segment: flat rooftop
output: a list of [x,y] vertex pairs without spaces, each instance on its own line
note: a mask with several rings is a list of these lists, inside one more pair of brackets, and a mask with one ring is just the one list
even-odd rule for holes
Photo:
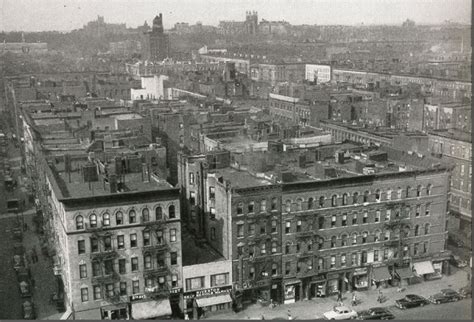
[[273,183],[269,180],[264,178],[259,178],[251,174],[247,171],[242,171],[234,169],[229,167],[230,168],[219,169],[213,172],[216,174],[217,177],[223,176],[224,180],[228,181],[232,183],[232,187],[237,188],[246,188],[260,186],[270,185]]
[[113,115],[112,117],[118,120],[126,120],[136,119],[140,119],[144,118],[140,115],[136,113],[128,113],[130,114],[125,114]]
[[472,141],[471,133],[466,132],[456,129],[452,129],[448,130],[435,130],[429,131],[429,134],[447,138],[455,140],[458,140],[471,143]]
[[183,246],[182,249],[182,265],[185,266],[200,264],[219,261],[226,259],[210,246],[204,242],[201,243],[187,231],[185,227],[182,228],[181,241]]

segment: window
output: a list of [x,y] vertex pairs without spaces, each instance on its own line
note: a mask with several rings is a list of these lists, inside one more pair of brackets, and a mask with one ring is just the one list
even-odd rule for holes
[[403,229],[403,233],[404,237],[409,237],[411,228],[409,226],[405,226]]
[[331,218],[331,228],[336,227],[336,223],[337,219],[336,215],[333,215]]
[[308,209],[312,209],[314,207],[313,203],[314,205],[314,200],[313,198],[309,198],[308,201]]
[[226,285],[229,283],[229,273],[225,273],[221,274],[211,275],[211,287],[215,287],[219,286]]
[[120,282],[119,287],[119,293],[122,297],[123,296],[127,295],[127,282]]
[[330,268],[335,268],[336,264],[336,258],[335,256],[331,256]]
[[194,184],[194,173],[189,173],[189,182],[191,185]]
[[78,240],[78,254],[84,254],[86,252],[85,245],[85,240]]
[[244,237],[244,224],[237,224],[237,237]]
[[157,244],[163,244],[164,240],[163,235],[164,235],[162,230],[157,230],[159,231],[156,231]]
[[347,215],[345,212],[342,216],[341,224],[343,227],[347,226]]
[[432,185],[430,184],[428,184],[426,188],[426,191],[427,195],[431,195],[432,191]]
[[418,197],[422,196],[421,195],[422,186],[420,185],[417,186],[416,195]]
[[325,219],[323,216],[319,216],[318,219],[318,229],[324,229]]
[[96,285],[97,286],[93,286],[94,300],[98,300],[103,298],[102,297],[101,287]]
[[381,231],[376,231],[374,235],[374,242],[377,242],[381,240]]
[[263,221],[260,226],[260,234],[266,234],[266,221]]
[[423,253],[427,253],[428,252],[428,248],[429,248],[428,242],[424,242],[423,245]]
[[334,237],[331,237],[331,248],[332,248],[336,247],[337,241],[337,240],[336,236],[332,236]]
[[272,276],[274,276],[278,275],[278,265],[275,263],[273,263],[272,266]]
[[397,199],[401,199],[402,197],[402,189],[399,187],[398,186],[397,193]]
[[95,214],[91,214],[89,217],[89,221],[91,229],[92,228],[96,228],[97,226],[97,216]]
[[288,199],[285,203],[285,211],[287,212],[291,212],[291,201],[289,200]]
[[302,228],[302,221],[300,220],[297,221],[296,230],[297,232],[301,232]]
[[142,211],[142,218],[143,222],[147,222],[150,221],[149,211],[148,208],[144,208]]
[[250,201],[248,205],[248,213],[254,213],[255,208],[255,204],[254,201]]
[[380,222],[381,213],[380,210],[377,210],[375,214],[374,222],[376,223]]
[[352,199],[353,199],[353,204],[357,204],[358,203],[358,199],[359,195],[358,192],[354,192]]
[[175,211],[175,207],[174,205],[170,205],[168,208],[169,219],[170,218],[175,218],[176,216]]
[[249,270],[249,277],[250,279],[254,279],[255,275],[255,269],[254,267],[250,267]]
[[164,255],[162,254],[157,254],[156,261],[158,269],[159,268],[160,268],[165,266],[165,262]]
[[389,209],[387,209],[385,215],[385,221],[389,221],[391,216],[391,210]]
[[173,288],[178,287],[178,276],[179,275],[173,274],[171,280],[171,285]]
[[112,283],[108,284],[106,284],[106,296],[109,297],[113,297],[114,295],[114,284]]
[[426,235],[430,233],[430,224],[428,223],[426,223],[424,229],[424,234]]
[[130,210],[129,213],[129,223],[132,224],[132,223],[136,223],[136,212],[134,210]]
[[368,237],[368,232],[363,232],[362,237],[362,244],[363,244],[367,243]]
[[118,265],[119,269],[119,274],[126,274],[126,260],[124,259],[119,259],[118,261],[119,267]]
[[362,251],[361,258],[362,256],[361,260],[362,264],[368,263],[367,262],[367,251]]
[[118,235],[117,238],[117,248],[119,249],[123,249],[125,248],[124,239],[124,235]]
[[347,205],[348,199],[348,194],[346,193],[344,193],[342,197],[342,205]]
[[138,257],[132,257],[131,260],[131,270],[132,272],[137,271],[138,271],[139,267],[138,262]]
[[414,236],[418,236],[419,234],[419,225],[416,225],[414,229]]
[[271,231],[272,233],[276,233],[277,231],[277,222],[276,220],[272,220],[271,223]]
[[357,223],[357,213],[353,213],[352,221],[352,225],[356,225]]
[[116,225],[122,225],[123,223],[123,213],[120,211],[119,210],[116,214]]
[[163,218],[163,212],[161,207],[159,205],[155,210],[155,217],[157,221],[162,220]]
[[211,199],[215,199],[215,187],[211,186],[210,188],[209,186],[209,198]]
[[143,231],[143,246],[149,246],[151,243],[150,236],[150,232],[148,231]]
[[378,262],[379,260],[379,250],[374,250],[374,262]]
[[357,253],[352,253],[351,256],[351,264],[352,266],[357,265],[358,265]]
[[84,229],[84,221],[83,216],[80,216],[80,215],[76,217],[76,228],[77,230]]
[[324,268],[324,259],[322,258],[318,258],[318,265],[317,269],[319,270],[323,270]]
[[91,250],[92,253],[99,252],[99,243],[97,238],[90,238]]
[[80,264],[79,267],[80,278],[87,278],[87,265],[85,264]]
[[145,269],[149,269],[152,268],[152,258],[150,254],[146,254],[144,257],[144,267]]
[[262,201],[261,199],[260,206],[260,212],[266,212],[266,201],[264,198]]
[[255,233],[255,224],[253,223],[249,223],[248,226],[248,234],[250,235],[254,235]]
[[289,241],[285,246],[285,254],[289,254],[290,252],[291,243],[290,245]]
[[341,246],[346,246],[348,245],[348,241],[347,240],[348,236],[345,234],[341,236]]
[[271,248],[272,255],[273,254],[277,253],[277,242],[273,241],[271,245],[272,245]]
[[369,202],[369,193],[370,195],[369,191],[365,191],[363,197],[363,202],[365,203]]
[[111,236],[107,236],[103,238],[104,246],[104,251],[111,251],[112,249],[112,243]]
[[88,288],[86,287],[82,288],[81,289],[81,300],[82,302],[86,302],[90,299],[89,298]]
[[210,238],[211,240],[215,240],[216,238],[216,231],[215,227],[211,227],[210,232]]
[[390,189],[388,190],[387,191],[387,198],[386,196],[387,200],[391,200],[392,198],[392,190]]
[[378,188],[375,192],[375,198],[377,202],[380,202],[381,200],[381,192]]
[[303,201],[301,198],[298,198],[296,202],[297,204],[297,211],[301,211],[303,210],[302,207],[303,209],[302,205]]
[[177,238],[176,231],[176,229],[170,229],[170,242],[176,242]]
[[364,212],[363,217],[363,224],[367,224],[368,222],[368,213],[366,212]]
[[421,209],[420,205],[418,205],[416,206],[415,217],[419,217],[420,215],[421,210],[420,207]]
[[277,210],[277,198],[272,198],[271,207],[271,209],[272,211]]
[[344,266],[342,267],[346,266],[346,256],[345,254],[341,254],[340,262],[341,266]]
[[170,261],[171,265],[177,265],[177,252],[171,252],[170,255]]
[[132,281],[132,294],[138,294],[140,291],[139,282],[137,279],[136,281]]
[[403,249],[403,257],[405,257],[409,256],[409,248],[408,246],[404,246]]
[[388,249],[384,249],[383,254],[383,258],[384,260],[388,260],[389,256],[389,251]]
[[263,243],[260,248],[260,253],[262,254],[266,254],[266,243]]
[[106,213],[103,216],[103,226],[110,226],[110,214]]
[[104,261],[105,275],[111,275],[113,272],[113,260],[106,260]]
[[357,244],[357,236],[358,238],[357,233],[354,233],[352,236],[352,244],[355,245]]
[[289,275],[291,272],[291,262],[285,262],[285,275]]
[[243,214],[243,203],[239,203],[237,206],[237,214],[240,215],[238,214]]
[[291,223],[290,221],[286,221],[285,226],[285,234],[289,234],[290,232],[291,227]]
[[425,206],[425,215],[428,216],[430,215],[431,208],[431,204],[429,203],[428,202]]
[[409,198],[410,196],[410,192],[411,188],[412,187],[408,186],[406,188],[406,198]]
[[92,264],[92,276],[94,277],[103,275],[102,274],[101,266],[100,262],[96,261],[93,261]]
[[130,246],[131,248],[136,247],[137,247],[137,235],[135,234],[130,234]]
[[324,195],[323,197],[322,195],[319,199],[319,207],[322,208],[324,207],[325,199]]
[[333,195],[331,199],[331,204],[333,207],[337,206],[337,197],[338,199],[337,195]]

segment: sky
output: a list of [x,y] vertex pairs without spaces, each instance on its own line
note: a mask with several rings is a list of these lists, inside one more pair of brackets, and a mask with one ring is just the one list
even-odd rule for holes
[[346,25],[367,24],[400,24],[408,18],[419,24],[435,24],[450,20],[454,22],[471,23],[471,0],[0,0],[0,31],[41,31],[50,30],[67,31],[80,28],[88,22],[96,19],[98,15],[104,16],[105,21],[111,23],[126,23],[128,27],[137,27],[146,21],[150,24],[155,15],[162,12],[165,28],[171,28],[177,22],[186,22],[193,24],[199,21],[206,25],[217,25],[220,20],[230,20],[243,21],[247,10],[258,11],[259,20],[286,20],[292,24],[329,25],[342,24]]

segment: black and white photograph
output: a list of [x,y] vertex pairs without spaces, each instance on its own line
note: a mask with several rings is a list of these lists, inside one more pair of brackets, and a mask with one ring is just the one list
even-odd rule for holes
[[472,320],[472,152],[471,125],[472,1],[463,0],[0,0],[0,247],[0,320]]

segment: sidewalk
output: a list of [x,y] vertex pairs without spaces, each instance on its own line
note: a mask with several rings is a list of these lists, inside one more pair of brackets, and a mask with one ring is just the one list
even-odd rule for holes
[[[262,307],[257,304],[252,305],[243,311],[237,313],[231,312],[224,314],[217,314],[204,319],[214,320],[237,319],[260,319],[263,314],[266,320],[279,318],[280,319],[287,319],[288,310],[290,310],[294,319],[302,320],[309,319],[321,319],[323,313],[333,309],[336,302],[336,296],[325,298],[319,298],[311,300],[305,300],[292,304],[280,305],[274,308],[266,307]],[[427,298],[445,288],[459,289],[467,284],[467,271],[459,270],[449,276],[445,276],[441,279],[432,281],[427,281],[417,284],[407,286],[404,292],[397,292],[397,287],[391,287],[386,289],[382,289],[383,294],[389,299],[381,304],[377,302],[378,290],[370,290],[356,293],[362,303],[352,308],[358,312],[373,307],[390,307],[395,305],[395,300],[402,298],[407,294],[416,294]],[[351,297],[351,293],[345,293],[343,296],[343,303],[350,307]],[[398,309],[394,308],[394,315]]]

